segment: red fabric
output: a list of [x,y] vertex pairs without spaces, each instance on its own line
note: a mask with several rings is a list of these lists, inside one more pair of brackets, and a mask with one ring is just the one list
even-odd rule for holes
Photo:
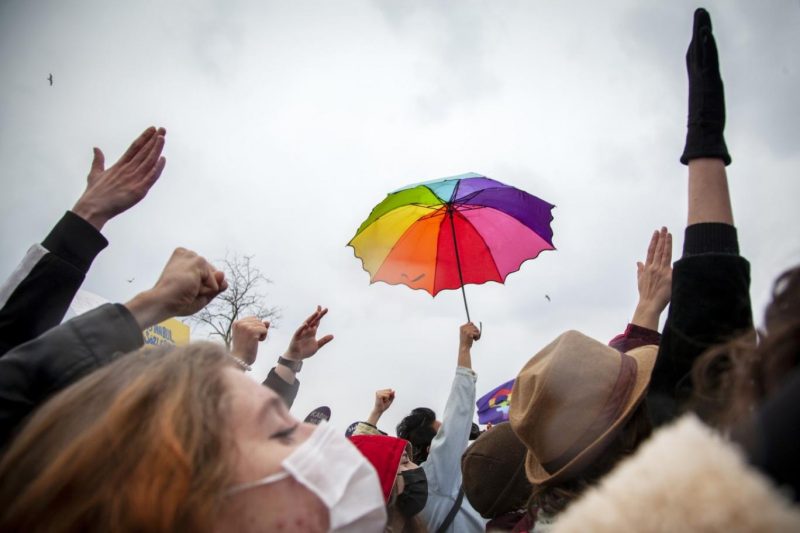
[[385,499],[387,503],[396,477],[402,454],[408,444],[406,440],[394,437],[381,435],[354,435],[348,438],[370,462],[377,471]]
[[455,249],[453,238],[453,227],[455,228],[460,263],[464,284],[481,284],[487,281],[494,281],[502,283],[503,279],[498,270],[491,253],[483,239],[477,231],[467,219],[456,211],[453,216],[453,224],[451,228],[450,217],[446,215],[441,223],[438,239],[434,291],[434,295],[442,290],[451,289],[458,289],[461,285],[458,272]]
[[625,353],[636,348],[647,345],[660,345],[661,335],[656,331],[644,327],[629,323],[623,333],[613,338],[607,345],[623,353]]

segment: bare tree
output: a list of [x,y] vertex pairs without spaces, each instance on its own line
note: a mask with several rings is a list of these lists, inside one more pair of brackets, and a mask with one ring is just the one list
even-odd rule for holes
[[219,295],[206,307],[191,317],[189,320],[210,330],[208,335],[221,337],[227,348],[230,348],[233,323],[238,320],[247,316],[257,316],[263,320],[277,320],[280,316],[280,309],[276,307],[269,307],[265,305],[266,295],[262,290],[265,285],[271,283],[253,263],[253,256],[232,254],[220,262],[228,284],[228,289]]

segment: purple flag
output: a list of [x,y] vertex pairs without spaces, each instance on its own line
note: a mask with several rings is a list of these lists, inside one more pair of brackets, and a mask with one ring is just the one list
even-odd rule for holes
[[513,379],[492,390],[478,399],[476,403],[479,419],[479,423],[483,425],[490,423],[494,424],[507,421],[512,391],[515,379]]

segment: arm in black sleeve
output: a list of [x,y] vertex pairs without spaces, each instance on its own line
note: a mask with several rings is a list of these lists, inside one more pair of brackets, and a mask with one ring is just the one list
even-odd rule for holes
[[143,343],[141,332],[136,320],[125,307],[119,304],[106,304],[53,328],[37,338],[19,346],[0,358],[0,450],[6,445],[24,420],[52,395],[121,355],[139,348]]
[[109,242],[90,224],[77,215],[68,211],[41,244],[32,247],[16,270],[0,289],[0,355],[23,343],[35,338],[61,322],[71,301],[82,283],[94,258]]
[[263,384],[271,389],[281,397],[287,405],[290,409],[298,393],[300,382],[295,378],[294,384],[289,384],[278,375],[273,367],[269,373]]
[[686,256],[674,264],[672,298],[647,396],[647,403],[651,418],[655,426],[665,423],[678,415],[692,391],[691,370],[696,359],[708,348],[731,339],[753,327],[749,292],[750,274],[748,261],[737,254],[727,253],[704,253]]

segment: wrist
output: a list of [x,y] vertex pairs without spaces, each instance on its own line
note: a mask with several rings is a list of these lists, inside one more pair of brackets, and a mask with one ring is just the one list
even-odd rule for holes
[[298,352],[296,352],[290,348],[288,348],[281,357],[288,360],[295,361],[302,361],[303,359],[302,355]]
[[653,330],[657,330],[661,312],[659,306],[641,302],[637,306],[630,323]]
[[79,200],[72,209],[71,211],[80,217],[100,231],[109,219],[106,215],[102,214],[99,209],[94,208],[86,202]]
[[284,355],[279,357],[277,362],[278,366],[283,366],[290,370],[294,373],[299,373],[302,368],[303,364],[302,360],[298,360],[289,358]]
[[256,360],[256,356],[253,350],[243,349],[236,346],[235,341],[229,354],[241,360],[248,365],[252,365]]
[[152,289],[138,294],[131,300],[124,305],[126,307],[143,330],[148,328],[170,317],[165,309],[161,300]]

